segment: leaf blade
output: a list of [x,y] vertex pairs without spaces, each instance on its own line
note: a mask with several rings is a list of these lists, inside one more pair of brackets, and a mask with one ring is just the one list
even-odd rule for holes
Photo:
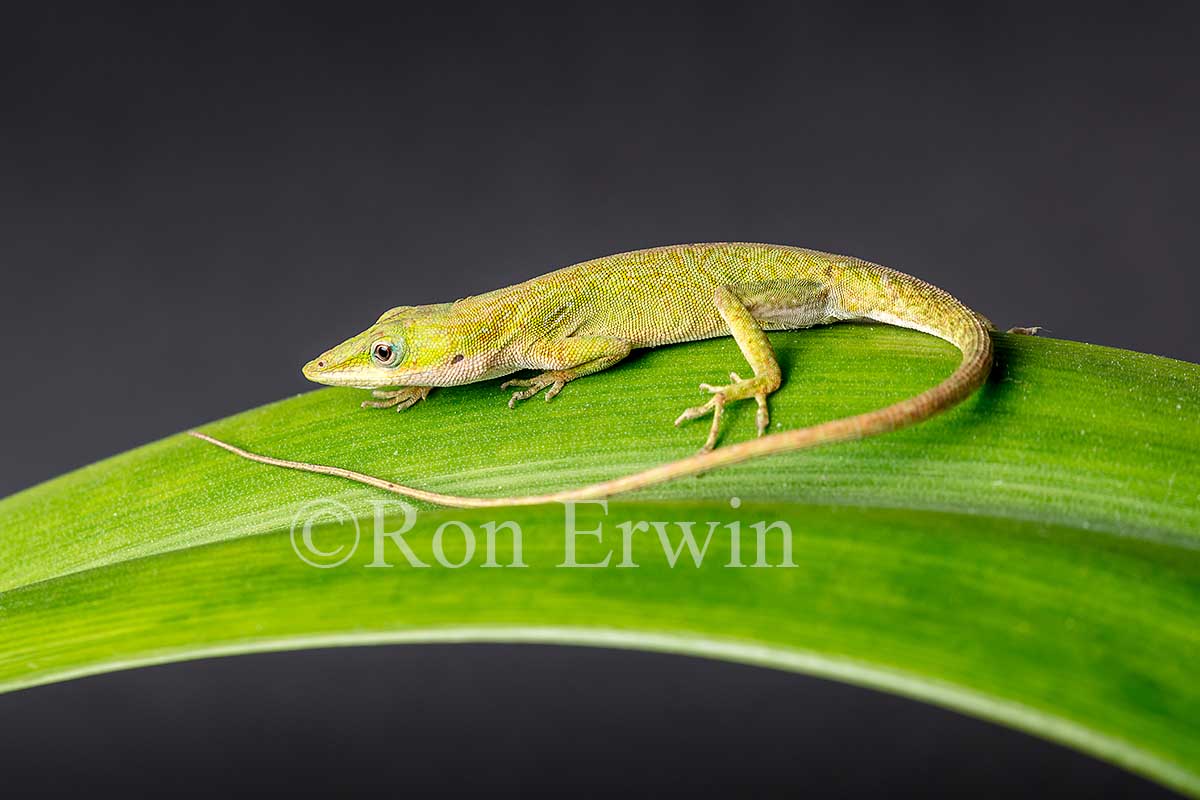
[[[731,523],[728,499],[789,521],[810,558],[794,570],[706,570],[704,581],[686,581],[677,570],[570,570],[543,563],[527,571],[473,569],[461,587],[462,571],[408,570],[400,587],[360,569],[314,570],[290,550],[288,531],[297,507],[316,498],[333,498],[367,523],[377,493],[363,486],[251,464],[185,437],[171,437],[0,501],[0,690],[135,664],[256,649],[444,637],[528,637],[673,649],[797,668],[912,694],[1057,738],[1198,795],[1200,692],[1190,679],[1200,658],[1195,624],[1200,603],[1200,366],[1085,345],[998,335],[998,366],[985,390],[951,413],[890,436],[774,457],[637,493],[612,505],[637,519],[676,519],[691,513]],[[676,410],[695,401],[694,384],[740,365],[733,342],[720,340],[647,353],[629,364],[574,384],[551,404],[531,402],[510,413],[494,383],[440,392],[405,415],[359,411],[355,392],[323,389],[209,425],[212,434],[273,455],[336,464],[442,491],[488,494],[543,491],[605,478],[691,453],[704,432],[669,426]],[[789,428],[877,407],[930,385],[953,368],[954,350],[928,337],[887,329],[844,326],[774,337],[788,381],[773,403],[775,422]],[[561,538],[561,520],[545,509],[505,510],[546,547]],[[749,435],[751,416],[743,408],[728,414],[727,438]],[[422,524],[448,520],[447,512],[425,511]]]

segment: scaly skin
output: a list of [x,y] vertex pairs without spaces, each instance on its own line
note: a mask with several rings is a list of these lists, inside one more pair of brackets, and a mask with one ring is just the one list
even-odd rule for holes
[[[684,410],[675,424],[712,414],[708,439],[698,455],[603,483],[545,495],[501,498],[469,498],[428,492],[338,468],[277,459],[248,452],[195,432],[195,436],[262,463],[343,477],[433,503],[464,508],[596,499],[768,454],[887,432],[921,421],[964,400],[985,381],[992,362],[991,323],[940,289],[900,272],[854,258],[786,246],[740,243],[714,243],[663,247],[614,255],[562,269],[517,285],[451,303],[390,309],[371,327],[304,365],[305,377],[324,384],[372,389],[377,400],[363,406],[407,408],[426,397],[431,387],[461,385],[530,369],[543,371],[533,378],[509,381],[501,387],[517,386],[509,406],[545,390],[548,401],[569,381],[611,367],[636,348],[733,335],[755,374],[746,380],[731,372],[731,384],[700,387],[713,395],[707,403]],[[919,395],[878,410],[802,429],[764,436],[768,421],[767,396],[780,386],[780,370],[764,330],[796,329],[845,320],[871,320],[922,331],[949,341],[963,353],[962,363],[948,379]],[[754,397],[758,406],[758,439],[714,451],[724,404]]]

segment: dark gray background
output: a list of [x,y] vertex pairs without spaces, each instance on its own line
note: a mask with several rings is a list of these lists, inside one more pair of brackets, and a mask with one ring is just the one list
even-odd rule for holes
[[[672,242],[738,239],[800,244],[875,259],[938,283],[1001,324],[1043,324],[1054,335],[1198,360],[1194,235],[1200,178],[1196,11],[1092,5],[1061,15],[1044,6],[1026,17],[973,8],[938,14],[846,4],[752,13],[732,2],[664,13],[584,7],[543,15],[504,6],[491,11],[269,7],[220,13],[165,3],[148,9],[32,7],[6,17],[0,54],[0,243],[4,458],[0,495],[173,432],[305,389],[298,365],[392,305],[452,299],[610,252]],[[1159,790],[1117,770],[1021,735],[910,702],[804,677],[665,656],[529,647],[476,646],[360,649],[226,659],[112,675],[0,697],[0,770],[7,787],[47,779],[58,787],[147,785],[175,789],[447,786],[459,789],[525,789],[575,783],[598,792],[632,786],[719,793],[787,788],[850,796],[1051,793],[1152,796]]]

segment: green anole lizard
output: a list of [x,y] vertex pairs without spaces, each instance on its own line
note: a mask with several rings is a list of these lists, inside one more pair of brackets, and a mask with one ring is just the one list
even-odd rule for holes
[[[318,383],[375,390],[364,407],[405,409],[426,398],[432,387],[456,386],[503,376],[525,369],[543,370],[533,378],[506,381],[501,388],[518,387],[509,400],[510,408],[543,390],[548,401],[573,380],[615,365],[634,349],[732,335],[754,373],[746,379],[733,372],[727,385],[700,384],[712,396],[706,403],[684,410],[675,424],[712,415],[708,438],[699,454],[611,480],[548,494],[493,498],[455,496],[417,489],[337,467],[290,461],[252,453],[192,430],[194,436],[261,463],[346,478],[416,499],[453,507],[489,507],[598,499],[765,455],[888,432],[922,421],[961,402],[983,384],[992,365],[991,323],[942,290],[907,274],[854,258],[793,247],[744,243],[716,243],[668,246],[613,255],[561,269],[514,286],[444,304],[396,307],[384,313],[374,325],[303,366],[304,376]],[[950,342],[962,352],[962,362],[947,379],[924,392],[881,409],[796,430],[765,435],[769,420],[767,397],[781,385],[781,371],[764,330],[795,329],[848,320],[874,321],[925,332]],[[714,450],[724,405],[751,398],[756,401],[758,438]],[[1035,333],[1037,328],[1015,328],[1012,332]]]

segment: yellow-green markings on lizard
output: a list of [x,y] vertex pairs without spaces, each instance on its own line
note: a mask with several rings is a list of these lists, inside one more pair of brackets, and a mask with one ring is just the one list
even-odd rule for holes
[[[255,454],[195,431],[192,435],[260,463],[350,479],[416,499],[454,507],[488,507],[597,499],[770,454],[884,433],[922,421],[963,401],[984,382],[992,364],[991,323],[944,291],[912,276],[852,257],[787,246],[745,243],[715,243],[668,246],[614,255],[571,266],[513,286],[443,304],[396,307],[384,313],[374,325],[303,366],[304,375],[317,383],[371,389],[376,399],[362,406],[403,410],[426,398],[432,387],[457,386],[529,369],[542,371],[532,378],[507,381],[501,388],[520,387],[509,399],[509,407],[544,390],[549,401],[570,381],[615,365],[634,349],[732,335],[754,373],[748,379],[731,372],[729,385],[699,385],[712,396],[706,403],[684,410],[675,423],[712,415],[708,438],[699,454],[608,481],[549,494],[491,498],[456,496],[426,491],[333,466],[311,464]],[[765,435],[769,420],[767,398],[781,383],[780,370],[764,330],[795,329],[852,320],[875,321],[925,332],[950,342],[962,352],[961,365],[943,382],[917,395],[881,409],[796,430]],[[758,439],[714,450],[725,404],[755,398]]]

